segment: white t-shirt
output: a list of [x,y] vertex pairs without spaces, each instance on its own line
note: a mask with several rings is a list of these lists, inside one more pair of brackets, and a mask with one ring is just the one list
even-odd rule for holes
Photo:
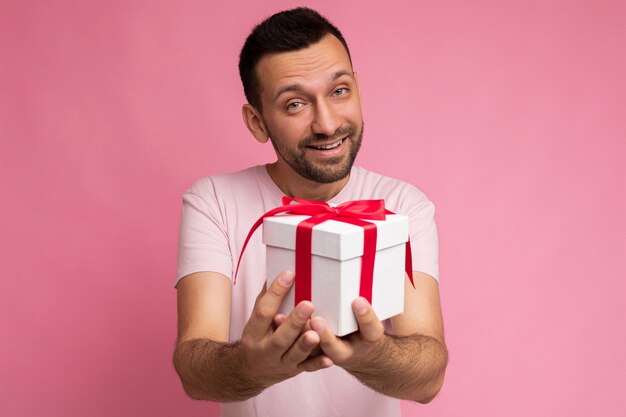
[[[232,279],[245,238],[254,222],[266,212],[280,205],[283,194],[271,179],[264,164],[238,172],[204,178],[195,183],[183,196],[177,274],[177,281],[193,272],[212,271],[220,273]],[[338,366],[311,373],[304,373],[269,388],[254,398],[241,402],[222,404],[222,416],[258,416],[277,417],[297,415],[303,417],[400,416],[399,401],[371,390]],[[438,239],[434,216],[434,206],[421,191],[409,184],[371,172],[359,167],[353,167],[347,185],[328,204],[340,204],[347,201],[369,199],[384,199],[386,208],[396,213],[408,216],[414,271],[421,271],[438,280]],[[239,340],[244,326],[250,315],[256,298],[265,282],[265,251],[260,230],[253,235],[243,256],[236,284],[232,289],[230,341]]]

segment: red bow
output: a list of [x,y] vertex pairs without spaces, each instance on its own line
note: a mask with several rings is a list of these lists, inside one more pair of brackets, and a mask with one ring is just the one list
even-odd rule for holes
[[[238,262],[234,278],[235,283],[243,253],[253,233],[262,223],[264,218],[273,216],[279,213],[304,214],[311,216],[298,224],[296,231],[295,305],[303,300],[311,300],[311,289],[312,231],[314,226],[331,219],[364,227],[364,246],[361,269],[360,289],[359,294],[371,303],[372,297],[373,277],[377,235],[376,225],[362,219],[375,220],[385,220],[387,214],[395,214],[385,209],[383,200],[362,200],[346,202],[334,207],[324,202],[295,198],[284,196],[282,200],[283,205],[269,211],[259,218],[252,227],[244,243]],[[406,241],[405,269],[413,286],[412,265],[410,242]],[[295,201],[299,204],[290,204]]]

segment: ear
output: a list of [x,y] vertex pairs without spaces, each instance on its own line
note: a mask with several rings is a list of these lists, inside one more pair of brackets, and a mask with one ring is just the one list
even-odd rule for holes
[[251,133],[255,138],[255,139],[261,143],[264,143],[268,141],[269,137],[268,131],[266,127],[259,111],[255,107],[247,103],[242,106],[242,114],[244,122]]

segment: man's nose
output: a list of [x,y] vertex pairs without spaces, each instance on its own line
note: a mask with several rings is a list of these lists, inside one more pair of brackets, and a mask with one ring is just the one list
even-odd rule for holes
[[340,120],[337,113],[332,104],[320,99],[320,102],[316,103],[314,119],[312,125],[313,133],[328,136],[332,136],[340,126]]

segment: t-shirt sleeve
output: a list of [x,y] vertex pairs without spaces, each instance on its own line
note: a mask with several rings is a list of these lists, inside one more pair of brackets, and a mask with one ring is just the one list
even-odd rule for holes
[[403,214],[409,215],[409,231],[411,243],[413,270],[425,273],[439,281],[438,254],[438,235],[437,228],[434,217],[435,211],[435,206],[422,192],[413,188]]
[[194,272],[211,271],[220,273],[228,277],[232,277],[232,258],[225,224],[214,189],[212,181],[205,178],[202,183],[196,184],[183,194],[180,230],[179,236],[178,257],[176,283],[184,277]]

